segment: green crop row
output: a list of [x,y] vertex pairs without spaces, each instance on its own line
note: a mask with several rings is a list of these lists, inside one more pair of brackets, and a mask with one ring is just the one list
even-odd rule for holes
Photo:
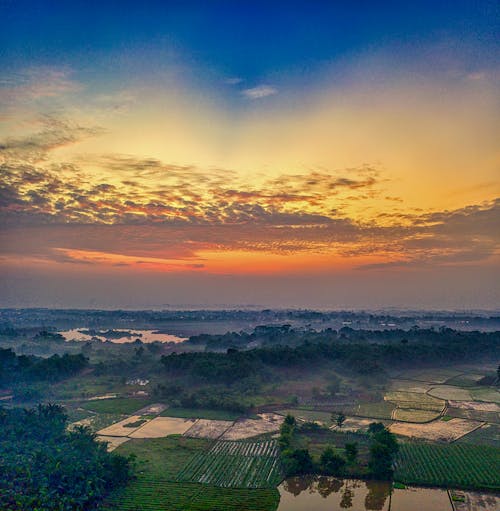
[[395,463],[395,479],[407,484],[421,484],[478,489],[500,489],[500,449],[478,445],[458,444],[444,445],[416,443],[406,443],[400,445],[400,451]]
[[274,441],[256,442],[227,442],[222,441],[215,444],[210,451],[197,452],[188,464],[178,475],[177,480],[181,482],[190,482],[203,483],[221,487],[236,488],[274,488],[282,478],[277,446]]

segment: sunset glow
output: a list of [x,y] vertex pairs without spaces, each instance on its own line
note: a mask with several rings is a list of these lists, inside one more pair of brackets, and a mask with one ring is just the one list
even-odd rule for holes
[[[304,306],[308,300],[321,307],[436,306],[448,285],[455,290],[441,307],[487,307],[498,299],[500,181],[498,63],[488,1],[472,15],[473,30],[464,36],[461,6],[451,18],[422,6],[420,16],[433,19],[425,33],[412,30],[412,11],[395,13],[385,24],[383,43],[376,44],[368,7],[361,37],[348,43],[341,19],[351,14],[349,9],[330,7],[323,13],[297,7],[292,20],[286,13],[288,42],[270,30],[280,17],[278,8],[240,8],[233,3],[209,5],[156,4],[147,20],[142,16],[124,33],[120,13],[108,7],[93,14],[77,2],[70,9],[75,26],[57,36],[57,13],[16,8],[6,1],[1,18],[0,141],[1,200],[0,265],[4,290],[2,305],[106,305],[112,282],[119,277],[134,288],[135,299],[114,297],[122,307],[151,306],[156,303],[215,305],[228,301],[278,306]],[[332,292],[304,290],[303,277],[318,277]],[[365,281],[382,285],[378,298],[367,300]],[[408,280],[421,282],[418,292],[406,296]],[[258,41],[250,41],[249,18],[256,23]],[[74,287],[79,278],[93,284],[80,293]],[[401,24],[409,31],[405,44],[398,36]],[[219,293],[214,293],[212,276],[221,276]],[[87,31],[75,25],[80,16],[88,20]],[[174,286],[186,289],[180,302]],[[36,21],[46,30],[31,30]]]

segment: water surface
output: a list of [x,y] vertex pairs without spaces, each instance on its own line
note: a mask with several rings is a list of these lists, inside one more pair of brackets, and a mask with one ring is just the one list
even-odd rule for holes
[[122,343],[133,342],[138,339],[145,343],[151,343],[157,341],[165,343],[169,342],[180,343],[187,339],[166,333],[161,333],[155,330],[139,330],[121,329],[103,330],[93,329],[77,328],[58,332],[64,337],[66,341],[81,341],[86,342],[95,339],[102,341],[108,341],[116,343]]
[[281,496],[278,511],[333,511],[346,509],[352,511],[451,511],[452,507],[446,490],[409,487],[403,490],[393,489],[391,483],[383,481],[367,481],[320,476],[304,476],[286,479],[278,488]]

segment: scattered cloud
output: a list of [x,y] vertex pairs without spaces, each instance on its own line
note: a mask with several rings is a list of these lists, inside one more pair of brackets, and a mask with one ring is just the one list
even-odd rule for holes
[[245,97],[252,100],[261,99],[278,93],[278,91],[275,87],[268,85],[263,84],[252,88],[245,89],[241,92]]

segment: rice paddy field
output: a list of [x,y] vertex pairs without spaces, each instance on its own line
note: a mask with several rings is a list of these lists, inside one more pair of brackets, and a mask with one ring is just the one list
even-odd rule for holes
[[407,484],[417,484],[469,488],[481,489],[500,490],[500,449],[485,446],[455,443],[450,445],[440,445],[424,443],[402,443],[400,447],[400,451],[396,460],[395,473],[395,480]]
[[275,488],[282,478],[278,446],[274,440],[259,442],[242,442],[220,441],[214,444],[209,451],[200,451],[179,474],[177,478],[178,482],[188,482],[205,483],[215,486],[237,488]]
[[384,398],[385,400],[396,404],[398,408],[403,408],[415,410],[424,410],[438,412],[443,411],[445,406],[445,400],[428,395],[429,394],[401,391],[387,392]]

